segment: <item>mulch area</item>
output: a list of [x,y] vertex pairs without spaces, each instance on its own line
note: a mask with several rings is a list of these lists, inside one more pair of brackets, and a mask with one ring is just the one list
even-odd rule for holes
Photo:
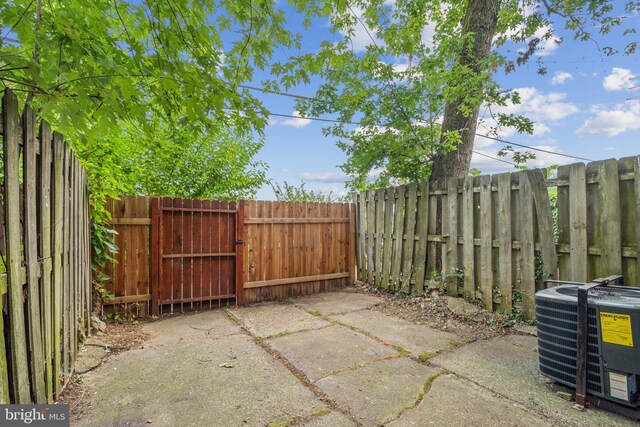
[[519,333],[517,328],[524,323],[512,315],[503,314],[489,311],[476,302],[467,303],[474,308],[474,313],[457,313],[451,310],[448,303],[449,296],[437,285],[426,288],[424,297],[405,296],[383,292],[376,288],[360,282],[355,286],[357,292],[376,295],[382,297],[385,301],[373,309],[389,315],[396,316],[415,323],[454,333],[469,341],[492,338],[510,333]]

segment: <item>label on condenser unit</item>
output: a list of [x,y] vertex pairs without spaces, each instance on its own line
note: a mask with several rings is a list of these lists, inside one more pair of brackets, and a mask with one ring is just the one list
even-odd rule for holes
[[618,373],[609,372],[610,390],[611,397],[617,398],[623,400],[628,401],[628,388],[627,381],[628,379],[626,375],[616,374]]
[[620,345],[631,347],[633,347],[633,341],[630,315],[624,314],[601,312],[600,315],[602,338],[603,342]]

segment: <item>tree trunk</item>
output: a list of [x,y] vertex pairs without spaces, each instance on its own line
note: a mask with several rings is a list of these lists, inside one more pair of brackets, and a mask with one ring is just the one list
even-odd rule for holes
[[[461,140],[456,150],[443,154],[438,154],[434,159],[431,179],[436,180],[451,177],[465,177],[469,170],[471,160],[479,110],[481,105],[477,105],[469,115],[465,115],[460,109],[461,100],[457,99],[447,103],[445,107],[442,129],[442,136],[445,132],[456,130],[460,132]],[[477,62],[487,57],[491,50],[492,42],[496,29],[501,0],[469,0],[467,9],[462,21],[462,34],[473,33],[473,46],[470,52],[468,48],[463,47],[458,60],[459,65],[468,67],[476,73],[484,72]]]

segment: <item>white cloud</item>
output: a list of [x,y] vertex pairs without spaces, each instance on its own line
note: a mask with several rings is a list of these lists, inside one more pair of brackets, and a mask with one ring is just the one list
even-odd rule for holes
[[629,69],[614,67],[611,73],[604,78],[602,84],[606,91],[612,91],[629,90],[633,85],[633,75]]
[[552,86],[553,85],[560,85],[564,84],[567,80],[571,80],[574,78],[572,74],[567,72],[561,71],[557,71],[559,72],[556,72],[551,81]]
[[548,120],[551,121],[557,121],[565,118],[578,112],[579,108],[574,104],[563,101],[567,98],[567,93],[553,92],[544,93],[533,87],[525,87],[516,89],[520,96],[521,104],[509,104],[492,109],[495,112],[501,112],[507,114],[522,114],[536,121]]
[[[512,156],[498,157],[497,150],[493,151],[481,150],[476,150],[482,154],[474,153],[472,158],[471,167],[477,168],[483,173],[511,172],[516,171],[514,167],[501,161],[513,162]],[[520,152],[528,151],[535,154],[536,158],[530,160],[525,164],[530,168],[542,168],[557,164],[560,165],[572,163],[572,159],[554,154],[523,148],[516,147]],[[535,148],[561,153],[562,151],[554,144],[552,139],[550,145],[531,145]],[[482,155],[484,154],[500,160],[495,160]]]
[[270,125],[279,125],[292,127],[297,128],[302,128],[310,124],[311,124],[311,120],[306,119],[302,117],[298,111],[293,111],[292,116],[296,116],[295,117],[283,119],[274,118],[272,117],[269,122]]
[[614,109],[607,110],[600,108],[596,108],[594,116],[586,120],[583,124],[576,132],[579,135],[583,135],[604,134],[610,136],[615,136],[625,132],[640,129],[640,101],[631,101],[626,103],[616,105]]
[[[353,32],[350,36],[350,42],[355,53],[358,53],[366,51],[367,47],[375,43],[382,48],[383,41],[378,38],[375,31],[367,27],[365,18],[363,16],[365,11],[360,7],[355,5],[350,7],[349,13],[353,12],[352,14],[358,19],[353,28]],[[341,36],[345,37],[349,35],[340,29]]]
[[346,182],[350,177],[341,172],[301,172],[299,175],[300,178],[305,181],[317,182],[334,183],[342,183]]
[[546,26],[541,27],[534,33],[534,37],[540,38],[540,41],[538,45],[537,55],[541,57],[546,56],[550,56],[556,51],[559,46],[558,39],[553,36],[546,39],[544,38],[547,32],[552,31],[552,26]]

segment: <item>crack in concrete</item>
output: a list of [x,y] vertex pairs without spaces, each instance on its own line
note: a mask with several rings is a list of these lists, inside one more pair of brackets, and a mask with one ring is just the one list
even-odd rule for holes
[[269,354],[278,360],[308,389],[315,395],[318,400],[326,405],[332,410],[341,413],[350,419],[356,426],[363,427],[363,425],[349,410],[342,407],[334,400],[329,397],[326,393],[312,382],[309,378],[281,353],[267,343],[266,340],[253,334],[242,322],[241,320],[228,310],[225,310],[226,315],[241,328],[244,333],[253,339],[254,342]]
[[507,400],[516,407],[525,412],[534,416],[541,417],[553,425],[563,426],[580,427],[578,424],[574,424],[567,420],[562,420],[559,424],[559,420],[552,414],[547,413],[543,411],[539,412],[522,404],[521,402],[513,399],[508,395],[502,394],[475,381],[465,376],[454,371],[447,370],[441,366],[436,364],[430,365],[444,370],[443,374],[446,373],[473,384],[479,388],[498,398]]
[[439,377],[448,373],[447,371],[444,371],[434,374],[427,378],[427,379],[423,385],[421,390],[417,396],[415,401],[401,409],[397,416],[390,420],[384,423],[388,424],[398,420],[401,416],[412,409],[416,408],[424,399],[428,395],[431,390],[433,382]]
[[279,422],[272,423],[267,427],[290,427],[298,425],[329,414],[333,411],[327,407],[324,407],[307,414],[300,416],[293,417]]

